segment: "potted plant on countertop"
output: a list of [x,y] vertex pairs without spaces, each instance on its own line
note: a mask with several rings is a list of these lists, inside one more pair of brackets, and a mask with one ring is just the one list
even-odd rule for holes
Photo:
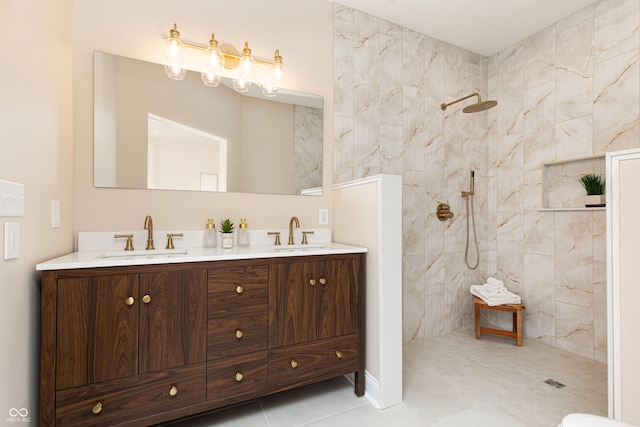
[[605,189],[605,179],[600,175],[589,173],[581,176],[578,180],[585,190],[586,190],[587,194],[585,198],[585,207],[603,207],[606,205],[606,201],[604,193]]
[[228,249],[233,247],[233,236],[234,224],[227,218],[221,222],[220,226],[222,247]]

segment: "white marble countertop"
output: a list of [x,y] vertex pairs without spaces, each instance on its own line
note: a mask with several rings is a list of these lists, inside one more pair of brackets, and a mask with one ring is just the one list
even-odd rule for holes
[[195,247],[179,248],[171,250],[162,249],[150,250],[139,249],[129,252],[118,250],[85,250],[76,252],[37,264],[36,271],[50,270],[123,266],[194,262],[281,257],[319,255],[357,253],[367,253],[366,248],[337,243],[310,243],[306,245],[296,245],[290,246],[285,243],[279,246],[269,245],[251,245],[247,247],[241,247],[235,246],[231,249]]

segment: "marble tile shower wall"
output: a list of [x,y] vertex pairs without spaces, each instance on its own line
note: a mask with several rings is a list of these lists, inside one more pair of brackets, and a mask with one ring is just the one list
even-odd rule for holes
[[[403,175],[403,271],[404,341],[450,332],[472,324],[472,305],[468,293],[469,285],[480,281],[486,274],[486,261],[475,271],[467,270],[463,260],[465,224],[464,202],[460,191],[468,189],[469,170],[476,169],[476,219],[483,261],[487,255],[486,211],[487,191],[487,116],[461,114],[461,103],[451,107],[444,114],[439,105],[474,92],[486,93],[488,60],[464,50],[349,8],[336,5],[334,25],[334,182],[341,182],[382,173]],[[435,215],[437,203],[448,201],[455,215],[452,221],[440,222]]]
[[[640,2],[636,0],[604,0],[487,59],[433,38],[336,4],[334,19],[334,182],[342,182],[379,173],[403,175],[404,341],[436,335],[473,325],[468,286],[491,274],[500,278],[526,301],[524,335],[606,362],[605,211],[542,211],[543,163],[575,159],[640,146],[640,69],[638,65],[640,42]],[[475,214],[481,258],[479,269],[470,271],[464,264],[464,246],[467,215],[460,191],[467,189],[469,170],[476,170]],[[476,115],[462,114],[458,103],[443,113],[438,105],[477,91],[499,101],[498,107]],[[434,211],[440,201],[449,201],[455,214],[453,221],[439,222]],[[510,322],[505,317],[488,315],[487,321],[507,328]],[[573,184],[574,167],[567,167],[565,183]],[[544,188],[551,193],[568,190]]]
[[570,161],[580,157],[603,156],[607,152],[640,146],[640,70],[638,66],[640,3],[636,0],[604,0],[489,58],[489,96],[499,100],[499,105],[491,120],[495,120],[488,146],[489,180],[490,202],[487,213],[489,225],[488,248],[495,252],[487,271],[502,278],[523,297],[527,307],[524,328],[525,334],[585,356],[606,362],[606,282],[605,211],[564,211],[540,212],[543,187],[542,165],[547,162],[568,161],[563,170],[565,183],[562,189],[544,188],[544,192],[570,192],[569,186],[579,187],[574,178],[585,171],[578,170],[584,163]]

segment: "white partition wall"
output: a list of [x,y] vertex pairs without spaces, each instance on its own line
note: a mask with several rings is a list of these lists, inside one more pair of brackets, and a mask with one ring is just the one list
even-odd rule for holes
[[333,186],[333,240],[337,242],[367,247],[366,270],[366,361],[365,395],[374,406],[383,409],[402,402],[402,177],[394,175],[379,175]]
[[640,425],[640,408],[638,404],[640,393],[640,343],[638,329],[640,322],[640,311],[637,307],[637,303],[640,299],[640,192],[637,188],[640,184],[640,149],[607,153],[607,234],[608,350],[609,388],[609,417],[635,425]]

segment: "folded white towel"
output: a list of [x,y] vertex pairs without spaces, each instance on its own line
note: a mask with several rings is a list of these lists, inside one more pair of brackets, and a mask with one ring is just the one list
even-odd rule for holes
[[488,292],[499,294],[508,292],[507,288],[503,286],[497,286],[492,284],[486,283],[482,285]]
[[521,299],[518,295],[508,291],[504,293],[497,294],[488,292],[482,285],[472,285],[470,288],[470,292],[475,296],[481,299],[486,302],[490,306],[495,306],[505,304],[521,304]]
[[486,281],[487,284],[492,285],[498,287],[504,287],[504,283],[500,280],[497,279],[493,277],[489,277]]

